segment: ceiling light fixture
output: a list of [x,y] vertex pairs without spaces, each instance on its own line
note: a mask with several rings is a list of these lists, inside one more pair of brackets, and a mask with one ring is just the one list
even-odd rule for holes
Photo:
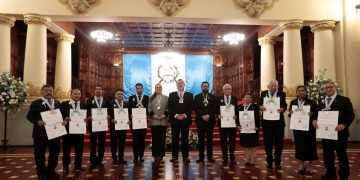
[[245,35],[241,33],[233,32],[228,34],[227,34],[223,36],[223,40],[226,42],[227,42],[231,45],[237,45],[239,42],[244,40],[245,39]]
[[113,35],[112,33],[104,30],[95,30],[97,31],[92,31],[90,34],[93,39],[94,39],[99,43],[104,43],[108,40],[112,39]]

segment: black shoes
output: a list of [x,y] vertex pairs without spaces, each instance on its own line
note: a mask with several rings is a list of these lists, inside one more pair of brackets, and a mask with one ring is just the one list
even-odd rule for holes
[[189,158],[185,158],[184,157],[183,162],[188,163],[190,162],[190,159]]
[[196,163],[201,163],[205,161],[203,160],[205,159],[201,158],[197,160],[196,159]]
[[80,166],[79,167],[75,167],[75,171],[77,172],[81,171],[85,171],[86,169],[84,167]]
[[208,162],[213,163],[215,163],[215,160],[212,158],[208,158]]
[[63,173],[65,174],[69,174],[69,167],[63,167]]
[[127,161],[122,159],[117,162],[120,164],[127,164]]
[[178,161],[178,158],[174,158],[170,159],[170,162],[173,162]]
[[325,174],[320,177],[320,178],[324,180],[336,179],[336,173],[327,173]]

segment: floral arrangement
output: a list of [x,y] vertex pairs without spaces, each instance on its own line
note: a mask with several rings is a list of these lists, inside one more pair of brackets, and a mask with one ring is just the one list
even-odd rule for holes
[[9,73],[5,72],[1,74],[0,79],[0,110],[5,111],[19,111],[22,105],[27,102],[27,95],[28,97],[27,91],[28,87],[22,82],[20,78],[17,79]]
[[[322,88],[325,82],[331,79],[325,78],[325,74],[327,69],[323,69],[325,70],[319,71],[319,75],[317,76],[315,76],[314,80],[310,80],[307,84],[306,86],[308,91],[308,98],[317,102],[325,97],[325,93]],[[337,88],[338,92],[340,92],[340,88]],[[338,84],[335,82],[336,88]]]
[[[189,131],[189,147],[192,149],[194,149],[198,148],[198,135],[197,133],[190,130]],[[166,137],[165,144],[167,149],[170,149],[172,144],[171,128],[168,128],[166,132]],[[151,143],[147,146],[150,148],[152,147],[152,143]]]

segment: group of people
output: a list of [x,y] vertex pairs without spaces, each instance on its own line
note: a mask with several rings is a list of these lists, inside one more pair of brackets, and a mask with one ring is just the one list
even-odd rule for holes
[[[87,128],[90,134],[90,168],[103,167],[103,163],[106,135],[106,131],[93,132],[91,125],[93,108],[107,108],[107,120],[110,125],[110,133],[111,149],[113,164],[126,164],[127,162],[124,158],[124,150],[127,130],[116,130],[115,125],[114,108],[127,109],[129,116],[129,126],[132,127],[133,108],[146,108],[146,114],[151,128],[152,138],[152,155],[156,162],[162,161],[165,155],[165,147],[166,131],[170,122],[172,141],[172,155],[170,162],[178,161],[179,147],[180,140],[183,162],[190,162],[189,155],[189,127],[192,122],[191,112],[195,111],[198,140],[199,159],[195,161],[200,163],[205,161],[205,145],[207,161],[211,163],[215,162],[213,155],[213,134],[215,124],[219,127],[223,163],[236,164],[235,150],[236,144],[236,134],[240,130],[240,145],[245,149],[245,166],[254,166],[255,162],[256,148],[259,144],[259,128],[262,127],[266,156],[267,168],[272,169],[274,163],[276,169],[281,169],[281,158],[283,147],[285,122],[284,113],[287,109],[286,94],[279,89],[277,80],[271,80],[268,85],[268,90],[262,92],[258,103],[253,102],[252,93],[245,93],[242,98],[243,103],[238,106],[238,98],[232,94],[231,84],[224,84],[223,89],[223,95],[217,97],[209,92],[209,82],[202,82],[201,86],[202,92],[193,97],[192,93],[185,91],[185,81],[180,79],[176,81],[177,91],[173,92],[166,96],[162,92],[162,87],[160,83],[156,84],[154,93],[149,97],[143,93],[143,85],[139,83],[135,86],[136,94],[129,97],[129,101],[124,101],[124,90],[120,89],[115,91],[114,100],[108,101],[103,96],[103,91],[100,85],[95,86],[94,96],[88,99],[86,105],[80,102],[81,93],[79,89],[72,89],[70,100],[61,103],[53,98],[53,89],[51,85],[44,85],[41,90],[41,98],[32,102],[26,118],[34,124],[33,129],[34,151],[37,172],[39,177],[59,176],[55,171],[58,160],[60,145],[60,137],[48,140],[44,126],[47,125],[39,113],[59,108],[64,119],[63,124],[69,132],[70,109],[87,109],[87,115],[84,120],[87,124]],[[297,98],[290,102],[289,117],[293,114],[292,104],[300,108],[305,105],[310,105],[309,120],[309,131],[294,130],[294,134],[296,158],[300,160],[299,173],[312,173],[312,161],[318,160],[316,142],[317,115],[318,111],[339,111],[338,125],[335,129],[338,133],[338,140],[322,139],[324,161],[327,173],[321,178],[328,179],[336,177],[334,150],[336,151],[339,162],[339,176],[345,180],[350,174],[346,149],[349,132],[348,128],[354,118],[353,108],[349,98],[339,95],[336,91],[336,87],[332,80],[324,83],[325,99],[317,103],[307,98],[307,90],[305,86],[298,86],[296,90]],[[63,156],[63,165],[64,173],[69,173],[71,147],[75,146],[75,171],[84,171],[85,169],[82,165],[82,158],[84,142],[84,134],[67,134],[62,136]],[[147,129],[131,129],[132,137],[133,163],[144,163],[144,156],[146,133]],[[263,114],[273,110],[266,107],[268,102],[279,103],[277,111],[279,115],[277,119],[265,119]],[[254,127],[250,134],[246,128],[240,125],[249,118],[251,112]],[[45,164],[45,150],[47,145],[49,149],[49,156],[47,168]],[[231,120],[234,126],[227,126]],[[275,143],[275,150],[273,156],[273,147]],[[230,117],[228,112],[234,112]]]

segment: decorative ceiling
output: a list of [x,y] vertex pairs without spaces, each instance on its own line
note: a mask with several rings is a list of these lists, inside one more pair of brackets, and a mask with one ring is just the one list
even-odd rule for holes
[[90,39],[90,31],[102,29],[113,33],[114,35],[113,39],[101,45],[110,46],[114,48],[137,49],[160,49],[164,47],[164,42],[168,41],[172,42],[172,49],[178,49],[206,50],[227,48],[231,47],[221,38],[226,34],[232,32],[237,32],[245,34],[245,39],[257,33],[259,26],[255,25],[235,25],[213,24],[202,24],[180,23],[152,23],[146,22],[142,23],[134,22],[74,22],[76,30]]

